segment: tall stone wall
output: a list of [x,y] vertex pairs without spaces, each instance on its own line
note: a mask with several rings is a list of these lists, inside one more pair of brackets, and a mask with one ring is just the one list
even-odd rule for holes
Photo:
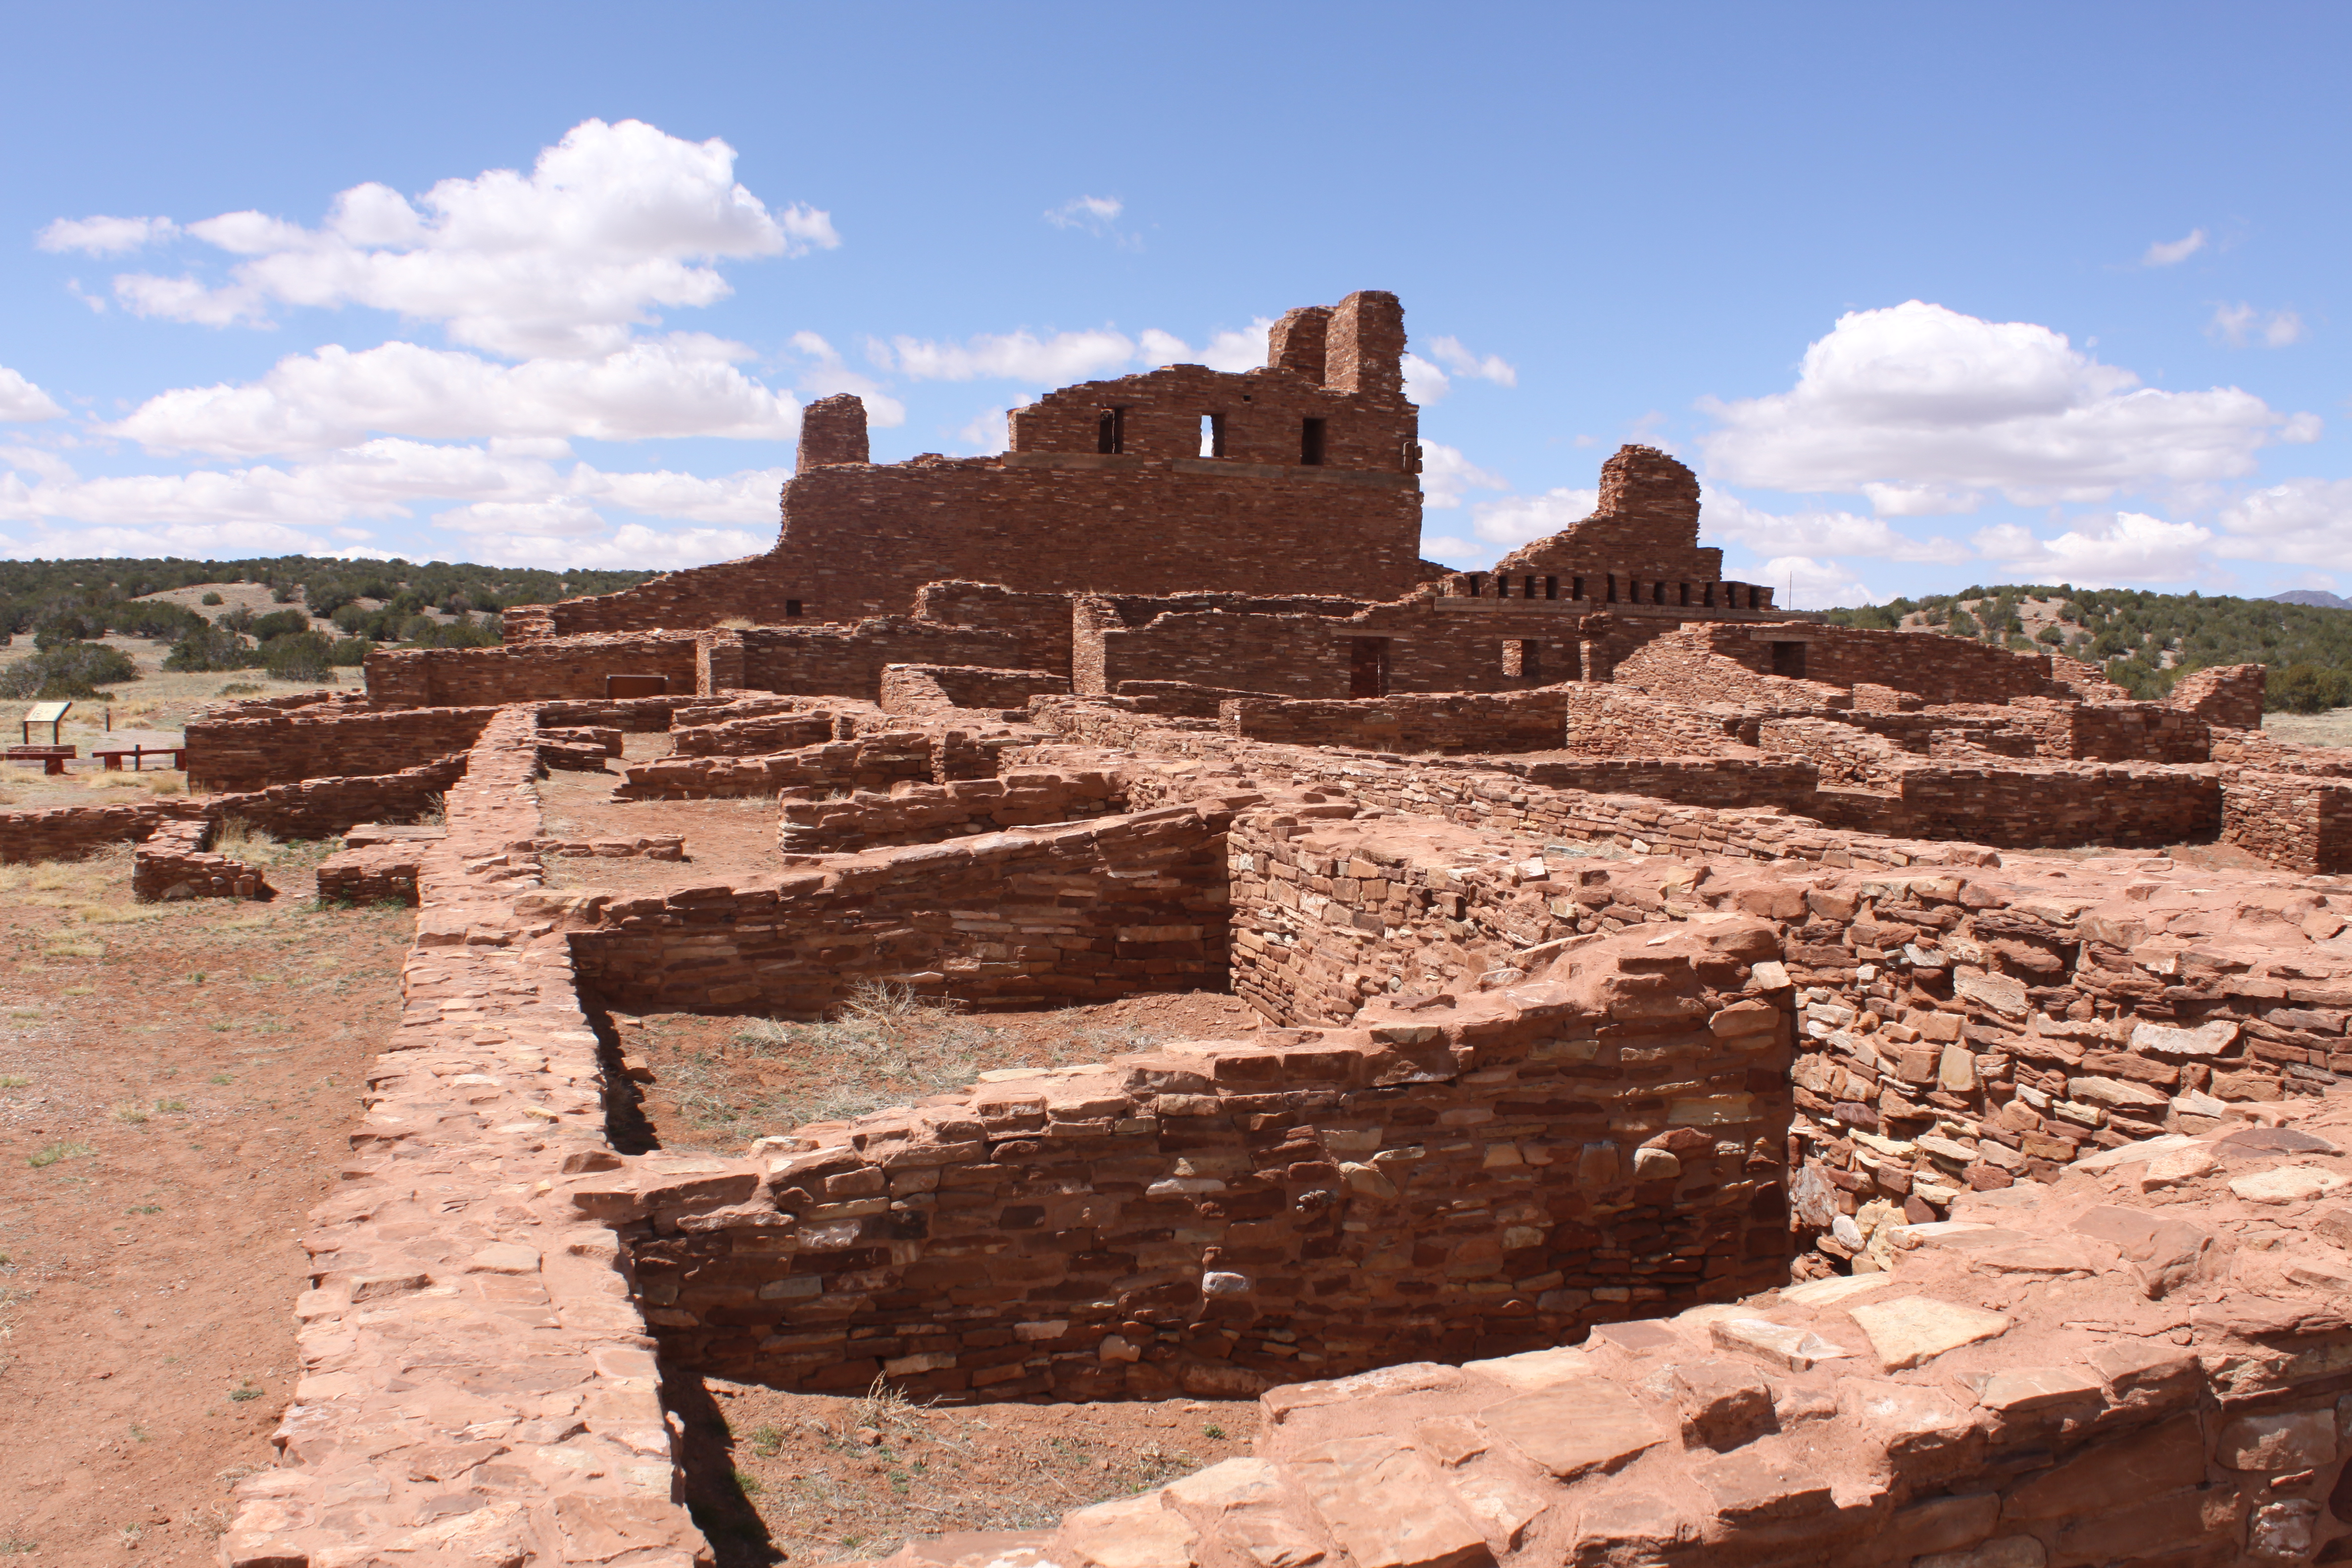
[[2352,872],[2352,781],[2313,774],[2232,769],[2222,795],[2221,837],[2275,864],[2303,872],[2335,874]]
[[1004,629],[940,626],[903,616],[878,616],[850,626],[814,625],[754,627],[742,632],[744,683],[754,689],[787,694],[843,696],[871,702],[879,698],[883,669],[894,664],[1019,668],[1024,638]]
[[368,697],[374,701],[421,707],[488,705],[562,700],[597,700],[608,697],[607,679],[614,676],[661,676],[670,695],[709,694],[700,680],[699,649],[692,631],[647,631],[624,635],[584,637],[477,648],[378,648],[369,653],[365,668]]

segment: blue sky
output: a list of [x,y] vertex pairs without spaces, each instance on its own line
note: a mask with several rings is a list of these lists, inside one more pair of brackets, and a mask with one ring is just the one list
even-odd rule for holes
[[2352,593],[2352,406],[2342,345],[2352,10],[2324,5],[6,5],[12,88],[0,105],[0,554],[369,552],[546,565],[674,566],[767,548],[800,402],[839,389],[867,395],[877,458],[999,449],[1004,409],[1053,386],[1181,358],[1238,368],[1261,358],[1264,320],[1364,287],[1403,297],[1430,460],[1425,552],[1469,566],[1584,515],[1601,458],[1626,439],[1674,449],[1706,481],[1705,528],[1734,574],[1790,585],[1807,607],[2014,580]]

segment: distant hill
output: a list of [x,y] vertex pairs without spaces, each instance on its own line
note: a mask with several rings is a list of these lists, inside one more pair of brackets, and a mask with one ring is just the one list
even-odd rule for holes
[[320,618],[360,600],[397,602],[407,614],[430,606],[449,614],[499,611],[506,607],[615,591],[655,576],[651,571],[551,571],[475,564],[289,556],[222,562],[164,558],[95,558],[0,562],[0,636],[14,636],[67,612],[88,623],[126,619],[117,629],[144,635],[143,627],[129,621],[140,612],[115,610],[145,595],[209,584],[249,583],[268,586],[278,604],[300,604]]
[[1832,624],[1964,635],[2021,652],[2059,652],[2103,667],[2109,679],[2138,699],[2160,698],[2189,670],[2215,666],[2258,662],[2268,668],[2271,708],[2312,712],[2352,704],[2352,618],[2335,612],[2352,604],[2309,589],[2263,599],[2112,589],[2081,590],[2063,584],[1974,586],[1959,593],[1829,612]]

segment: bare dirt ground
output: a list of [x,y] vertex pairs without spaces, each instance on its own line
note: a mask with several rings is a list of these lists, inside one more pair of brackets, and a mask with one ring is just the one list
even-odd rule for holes
[[[553,838],[589,839],[677,833],[685,837],[685,862],[649,861],[641,858],[551,858],[544,865],[549,887],[648,892],[777,875],[783,870],[774,844],[779,809],[774,795],[688,801],[614,801],[611,790],[624,780],[624,763],[667,752],[668,736],[631,736],[624,759],[609,760],[605,773],[558,771],[540,783],[544,831]],[[658,752],[644,743],[660,742]]]
[[886,1557],[908,1535],[1048,1528],[1070,1509],[1133,1494],[1252,1450],[1262,1418],[1255,1400],[923,1407],[887,1394],[859,1399],[794,1394],[672,1370],[665,1381],[665,1398],[685,1423],[688,1506],[713,1543],[719,1568]]
[[228,1516],[228,1481],[269,1461],[268,1439],[294,1384],[294,1300],[307,1281],[295,1234],[331,1186],[358,1107],[363,1070],[396,1022],[399,966],[413,924],[405,910],[318,911],[291,893],[272,903],[132,904],[127,849],[73,864],[0,867],[0,1552],[21,1563],[210,1563]]
[[[1255,1400],[918,1408],[883,1390],[860,1399],[796,1394],[670,1369],[665,1396],[685,1422],[689,1506],[717,1549],[720,1568],[885,1556],[907,1535],[1040,1528],[1076,1506],[1136,1493],[1209,1464],[1250,1453],[1261,1417]],[[1258,1016],[1236,997],[1197,993],[1130,997],[1112,1004],[1045,1012],[965,1015],[871,995],[835,1022],[803,1025],[688,1015],[612,1016],[606,1026],[646,1083],[635,1111],[615,1116],[621,1146],[740,1152],[751,1138],[961,1087],[983,1069],[1078,1064],[1178,1039],[1227,1037],[1255,1026]]]

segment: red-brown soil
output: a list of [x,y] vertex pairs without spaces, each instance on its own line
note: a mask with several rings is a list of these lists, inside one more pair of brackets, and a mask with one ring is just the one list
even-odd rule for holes
[[369,1062],[393,1030],[411,916],[398,909],[315,912],[293,892],[267,906],[227,902],[133,906],[126,849],[76,865],[0,868],[0,1550],[22,1563],[210,1563],[228,1516],[228,1479],[270,1462],[269,1437],[294,1386],[294,1300],[307,1283],[297,1236],[308,1211],[332,1185]]
[[1256,1400],[922,1407],[891,1397],[856,1399],[797,1394],[671,1370],[664,1397],[685,1422],[688,1504],[714,1547],[719,1568],[887,1556],[905,1537],[953,1531],[1049,1529],[1070,1509],[1139,1492],[1208,1465],[1251,1454],[1262,1417]]

